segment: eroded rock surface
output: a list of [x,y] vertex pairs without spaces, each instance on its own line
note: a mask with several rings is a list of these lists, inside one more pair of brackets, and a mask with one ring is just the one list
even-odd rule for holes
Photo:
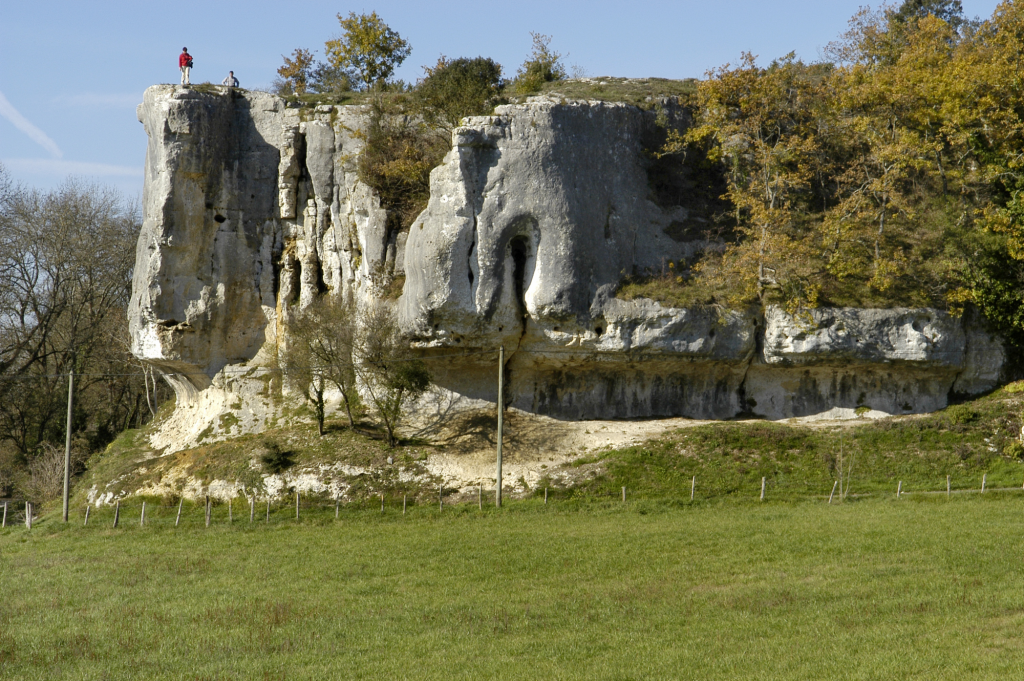
[[[780,418],[862,407],[892,414],[940,409],[951,392],[978,393],[996,386],[1005,363],[1001,344],[976,317],[958,318],[930,309],[820,309],[794,317],[777,308],[744,311],[674,309],[648,300],[620,301],[614,294],[621,277],[692,257],[705,244],[686,237],[701,232],[688,206],[661,206],[653,200],[644,148],[656,114],[627,105],[542,98],[497,108],[495,115],[464,120],[442,165],[432,171],[430,203],[407,234],[391,234],[377,195],[355,173],[368,113],[364,108],[323,106],[301,111],[270,95],[236,90],[154,86],[137,112],[148,133],[144,209],[130,315],[134,354],[165,372],[179,392],[180,423],[169,449],[195,442],[215,417],[210,410],[230,408],[232,394],[242,399],[249,429],[258,429],[268,406],[278,343],[286,342],[289,312],[322,295],[345,295],[364,302],[376,295],[379,272],[404,272],[407,278],[398,307],[403,328],[449,393],[494,402],[498,346],[506,349],[507,404],[531,412],[572,419],[672,416],[728,418],[744,413]],[[666,103],[671,120],[685,125],[685,113]]]

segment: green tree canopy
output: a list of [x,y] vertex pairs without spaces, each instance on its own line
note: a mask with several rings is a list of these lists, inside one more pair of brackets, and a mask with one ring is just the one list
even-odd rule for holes
[[342,37],[325,42],[328,65],[345,70],[350,70],[356,77],[356,86],[361,89],[371,88],[387,83],[396,69],[411,53],[411,47],[397,32],[392,29],[374,12],[368,15],[350,12],[347,18],[337,15],[343,33]]
[[427,76],[419,83],[416,91],[421,103],[424,117],[428,124],[445,132],[448,136],[464,117],[487,114],[492,110],[494,101],[501,93],[504,86],[501,65],[489,58],[479,57],[474,59],[462,58],[450,60],[442,56],[433,68],[426,67]]

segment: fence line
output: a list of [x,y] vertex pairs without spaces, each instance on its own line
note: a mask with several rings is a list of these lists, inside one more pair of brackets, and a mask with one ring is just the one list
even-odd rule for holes
[[[476,513],[493,513],[501,510],[484,510],[482,486],[465,494],[445,494],[443,485],[438,488],[436,497],[427,492],[410,502],[407,493],[375,493],[371,496],[343,504],[338,496],[306,496],[296,493],[292,504],[290,495],[275,501],[267,496],[265,523],[277,522],[295,524],[303,519],[322,520],[333,510],[335,520],[343,520],[342,506],[363,511],[372,510],[379,496],[381,514],[405,515],[409,506],[418,507],[422,511],[448,514],[445,505],[466,511],[476,506]],[[205,496],[186,505],[183,497],[176,506],[173,502],[147,505],[147,499],[141,499],[138,505],[141,509],[139,528],[164,527],[174,527],[209,527],[233,524],[231,500],[218,500]],[[838,481],[820,494],[795,494],[763,479],[759,487],[752,486],[748,494],[733,493],[696,495],[695,477],[690,480],[691,504],[698,505],[709,500],[728,498],[753,502],[778,500],[791,501],[819,501],[832,506]],[[947,481],[946,489],[906,489],[901,480],[892,491],[868,491],[851,493],[839,499],[891,498],[898,501],[907,496],[961,495],[1003,493],[1024,493],[1024,487],[994,487],[987,484],[987,473],[978,486],[956,489]],[[83,527],[119,528],[122,502],[117,500],[112,504],[98,506],[90,503],[73,511]],[[23,527],[29,532],[38,514],[31,502],[22,501],[14,502],[0,502],[3,528]],[[676,497],[654,496],[646,498],[622,487],[614,493],[588,496],[586,501],[595,502],[618,500],[618,505],[648,501],[685,501],[685,489]],[[539,486],[526,497],[515,501],[534,501],[547,508],[550,498],[557,507],[558,492],[572,491]],[[242,523],[242,528],[254,524],[257,496],[245,498],[250,504],[250,523]],[[89,525],[90,516],[98,522]]]

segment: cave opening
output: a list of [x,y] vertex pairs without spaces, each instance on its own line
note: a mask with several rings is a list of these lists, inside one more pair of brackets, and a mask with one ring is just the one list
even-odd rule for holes
[[526,314],[525,291],[525,276],[526,266],[529,249],[529,243],[527,237],[521,235],[513,238],[510,242],[510,250],[514,265],[513,276],[516,300],[520,308],[520,312],[524,317]]

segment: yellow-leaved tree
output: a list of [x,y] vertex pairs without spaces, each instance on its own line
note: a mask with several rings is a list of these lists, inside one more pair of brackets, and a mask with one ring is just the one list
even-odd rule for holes
[[397,32],[392,29],[374,12],[368,15],[350,12],[347,18],[337,14],[343,33],[341,37],[326,42],[325,47],[329,65],[355,74],[357,89],[375,88],[388,83],[396,68],[411,54],[411,47]]

